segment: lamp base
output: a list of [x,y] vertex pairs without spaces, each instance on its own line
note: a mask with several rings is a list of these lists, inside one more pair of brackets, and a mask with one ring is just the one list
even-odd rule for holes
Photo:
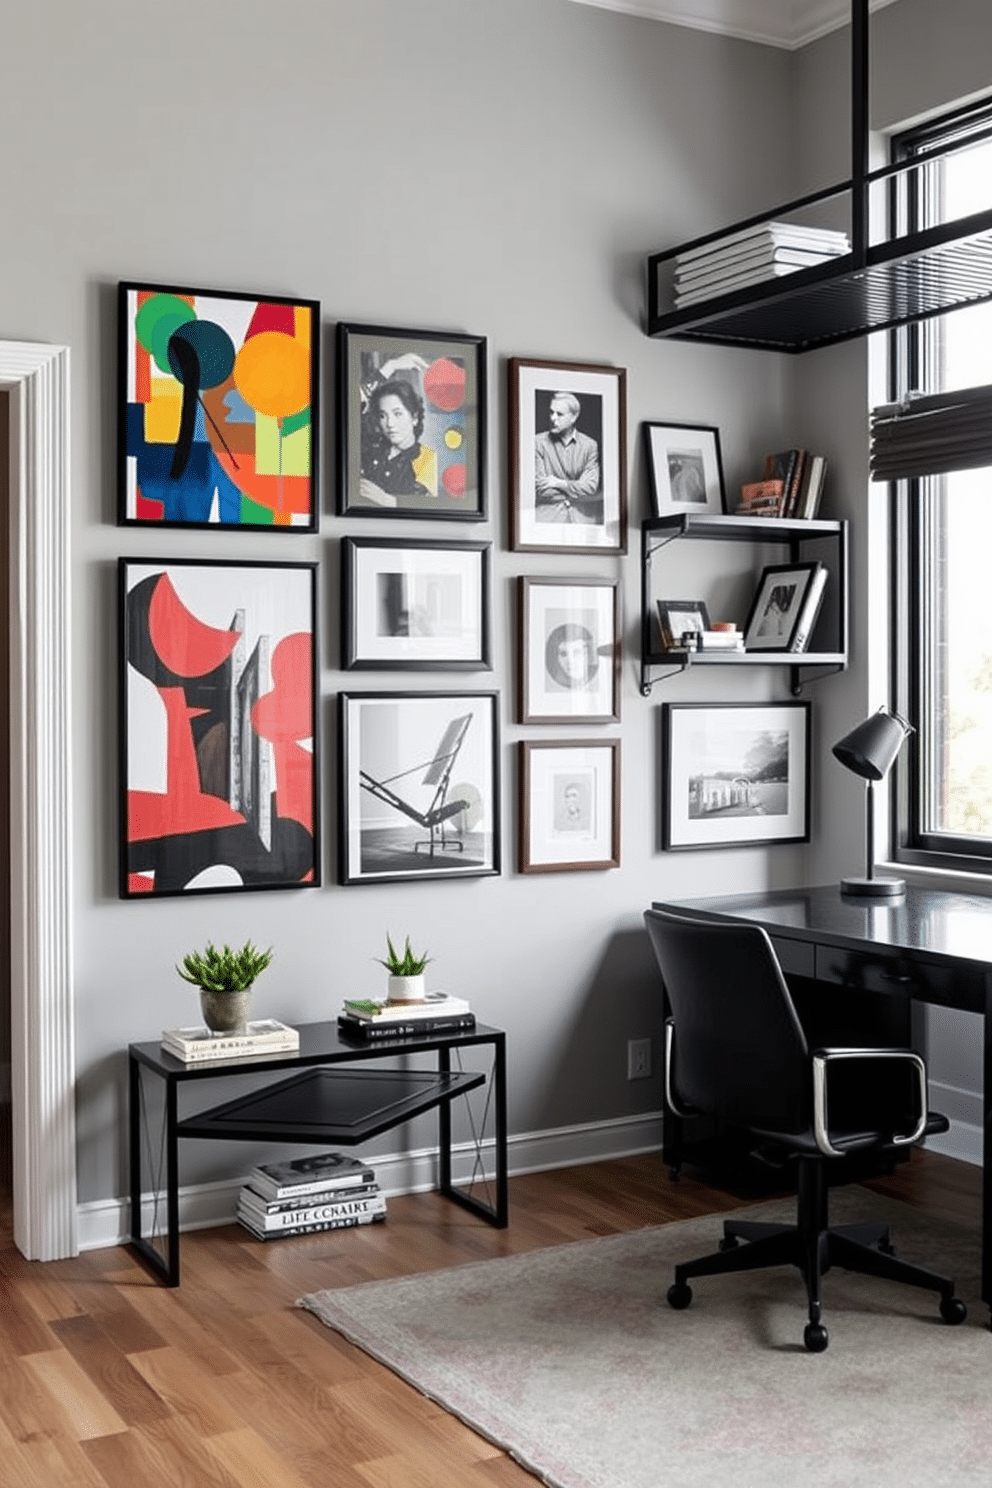
[[842,894],[863,897],[896,897],[905,893],[906,885],[904,880],[889,878],[848,877],[841,880],[840,889]]

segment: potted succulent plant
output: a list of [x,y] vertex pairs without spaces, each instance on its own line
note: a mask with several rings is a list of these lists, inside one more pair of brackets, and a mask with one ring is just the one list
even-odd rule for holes
[[246,1032],[254,982],[272,959],[272,948],[260,952],[249,939],[238,951],[225,944],[220,951],[209,940],[203,952],[195,951],[188,953],[176,970],[183,979],[199,988],[202,1016],[207,1027],[216,1034],[241,1034]]
[[377,958],[389,973],[388,982],[388,1001],[392,1003],[403,1002],[423,1002],[426,996],[424,970],[431,958],[427,954],[417,955],[412,951],[409,936],[407,936],[403,953],[398,953],[387,933],[387,958]]

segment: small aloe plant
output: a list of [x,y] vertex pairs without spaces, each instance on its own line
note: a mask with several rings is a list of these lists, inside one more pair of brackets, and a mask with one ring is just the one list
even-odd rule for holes
[[206,991],[221,992],[234,992],[243,991],[250,987],[272,959],[272,948],[260,952],[249,939],[237,952],[225,944],[220,951],[209,940],[203,952],[194,951],[187,954],[176,970],[184,980]]
[[387,958],[377,958],[391,975],[405,977],[418,976],[422,974],[426,966],[432,958],[427,954],[419,956],[412,951],[409,936],[407,936],[403,953],[399,954],[387,932],[387,942],[388,954]]

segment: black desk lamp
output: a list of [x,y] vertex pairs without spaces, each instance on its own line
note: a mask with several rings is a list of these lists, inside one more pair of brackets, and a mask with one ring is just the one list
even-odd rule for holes
[[914,730],[904,719],[882,707],[833,746],[833,754],[843,765],[867,781],[866,798],[866,872],[864,878],[848,877],[841,880],[841,893],[876,897],[895,896],[905,892],[905,882],[899,879],[875,877],[873,867],[874,815],[873,787],[875,782],[886,777],[906,737]]

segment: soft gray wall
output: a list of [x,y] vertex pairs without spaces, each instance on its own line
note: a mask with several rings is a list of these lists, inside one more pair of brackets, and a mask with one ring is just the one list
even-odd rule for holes
[[[277,959],[259,987],[258,1009],[293,1022],[333,1015],[342,993],[374,989],[385,929],[430,947],[437,978],[509,1032],[510,1130],[519,1134],[657,1110],[656,1082],[626,1083],[626,1040],[659,1032],[656,985],[639,922],[652,897],[756,887],[805,875],[803,849],[662,855],[659,844],[659,720],[661,701],[775,695],[770,675],[678,678],[644,700],[635,686],[639,581],[636,524],[647,510],[638,425],[648,417],[717,424],[731,490],[783,436],[784,359],[651,342],[642,333],[644,255],[780,198],[791,172],[787,53],[557,0],[288,0],[283,7],[177,0],[165,11],[128,0],[96,0],[84,7],[39,3],[7,9],[0,67],[0,194],[6,218],[0,335],[72,345],[73,561],[76,998],[80,1199],[101,1199],[123,1191],[124,1046],[197,1016],[194,995],[172,971],[178,955],[207,938],[273,942]],[[117,763],[115,560],[120,555],[319,558],[321,566],[322,889],[125,904],[116,899]],[[342,675],[337,671],[338,538],[371,527],[334,517],[333,324],[337,319],[464,330],[489,336],[491,521],[478,528],[389,523],[388,535],[490,537],[495,554],[495,672],[476,676]],[[321,529],[317,537],[137,531],[114,526],[115,283],[122,277],[318,297],[325,325]],[[336,887],[335,703],[337,691],[412,686],[501,689],[504,875],[443,885]],[[614,363],[628,368],[631,550],[623,560],[522,556],[507,552],[505,358],[514,355]],[[627,644],[620,729],[523,729],[514,723],[514,577],[521,573],[621,575]],[[623,867],[607,874],[516,875],[516,740],[619,733],[623,742]],[[244,1154],[221,1148],[183,1173],[236,1174]]]

